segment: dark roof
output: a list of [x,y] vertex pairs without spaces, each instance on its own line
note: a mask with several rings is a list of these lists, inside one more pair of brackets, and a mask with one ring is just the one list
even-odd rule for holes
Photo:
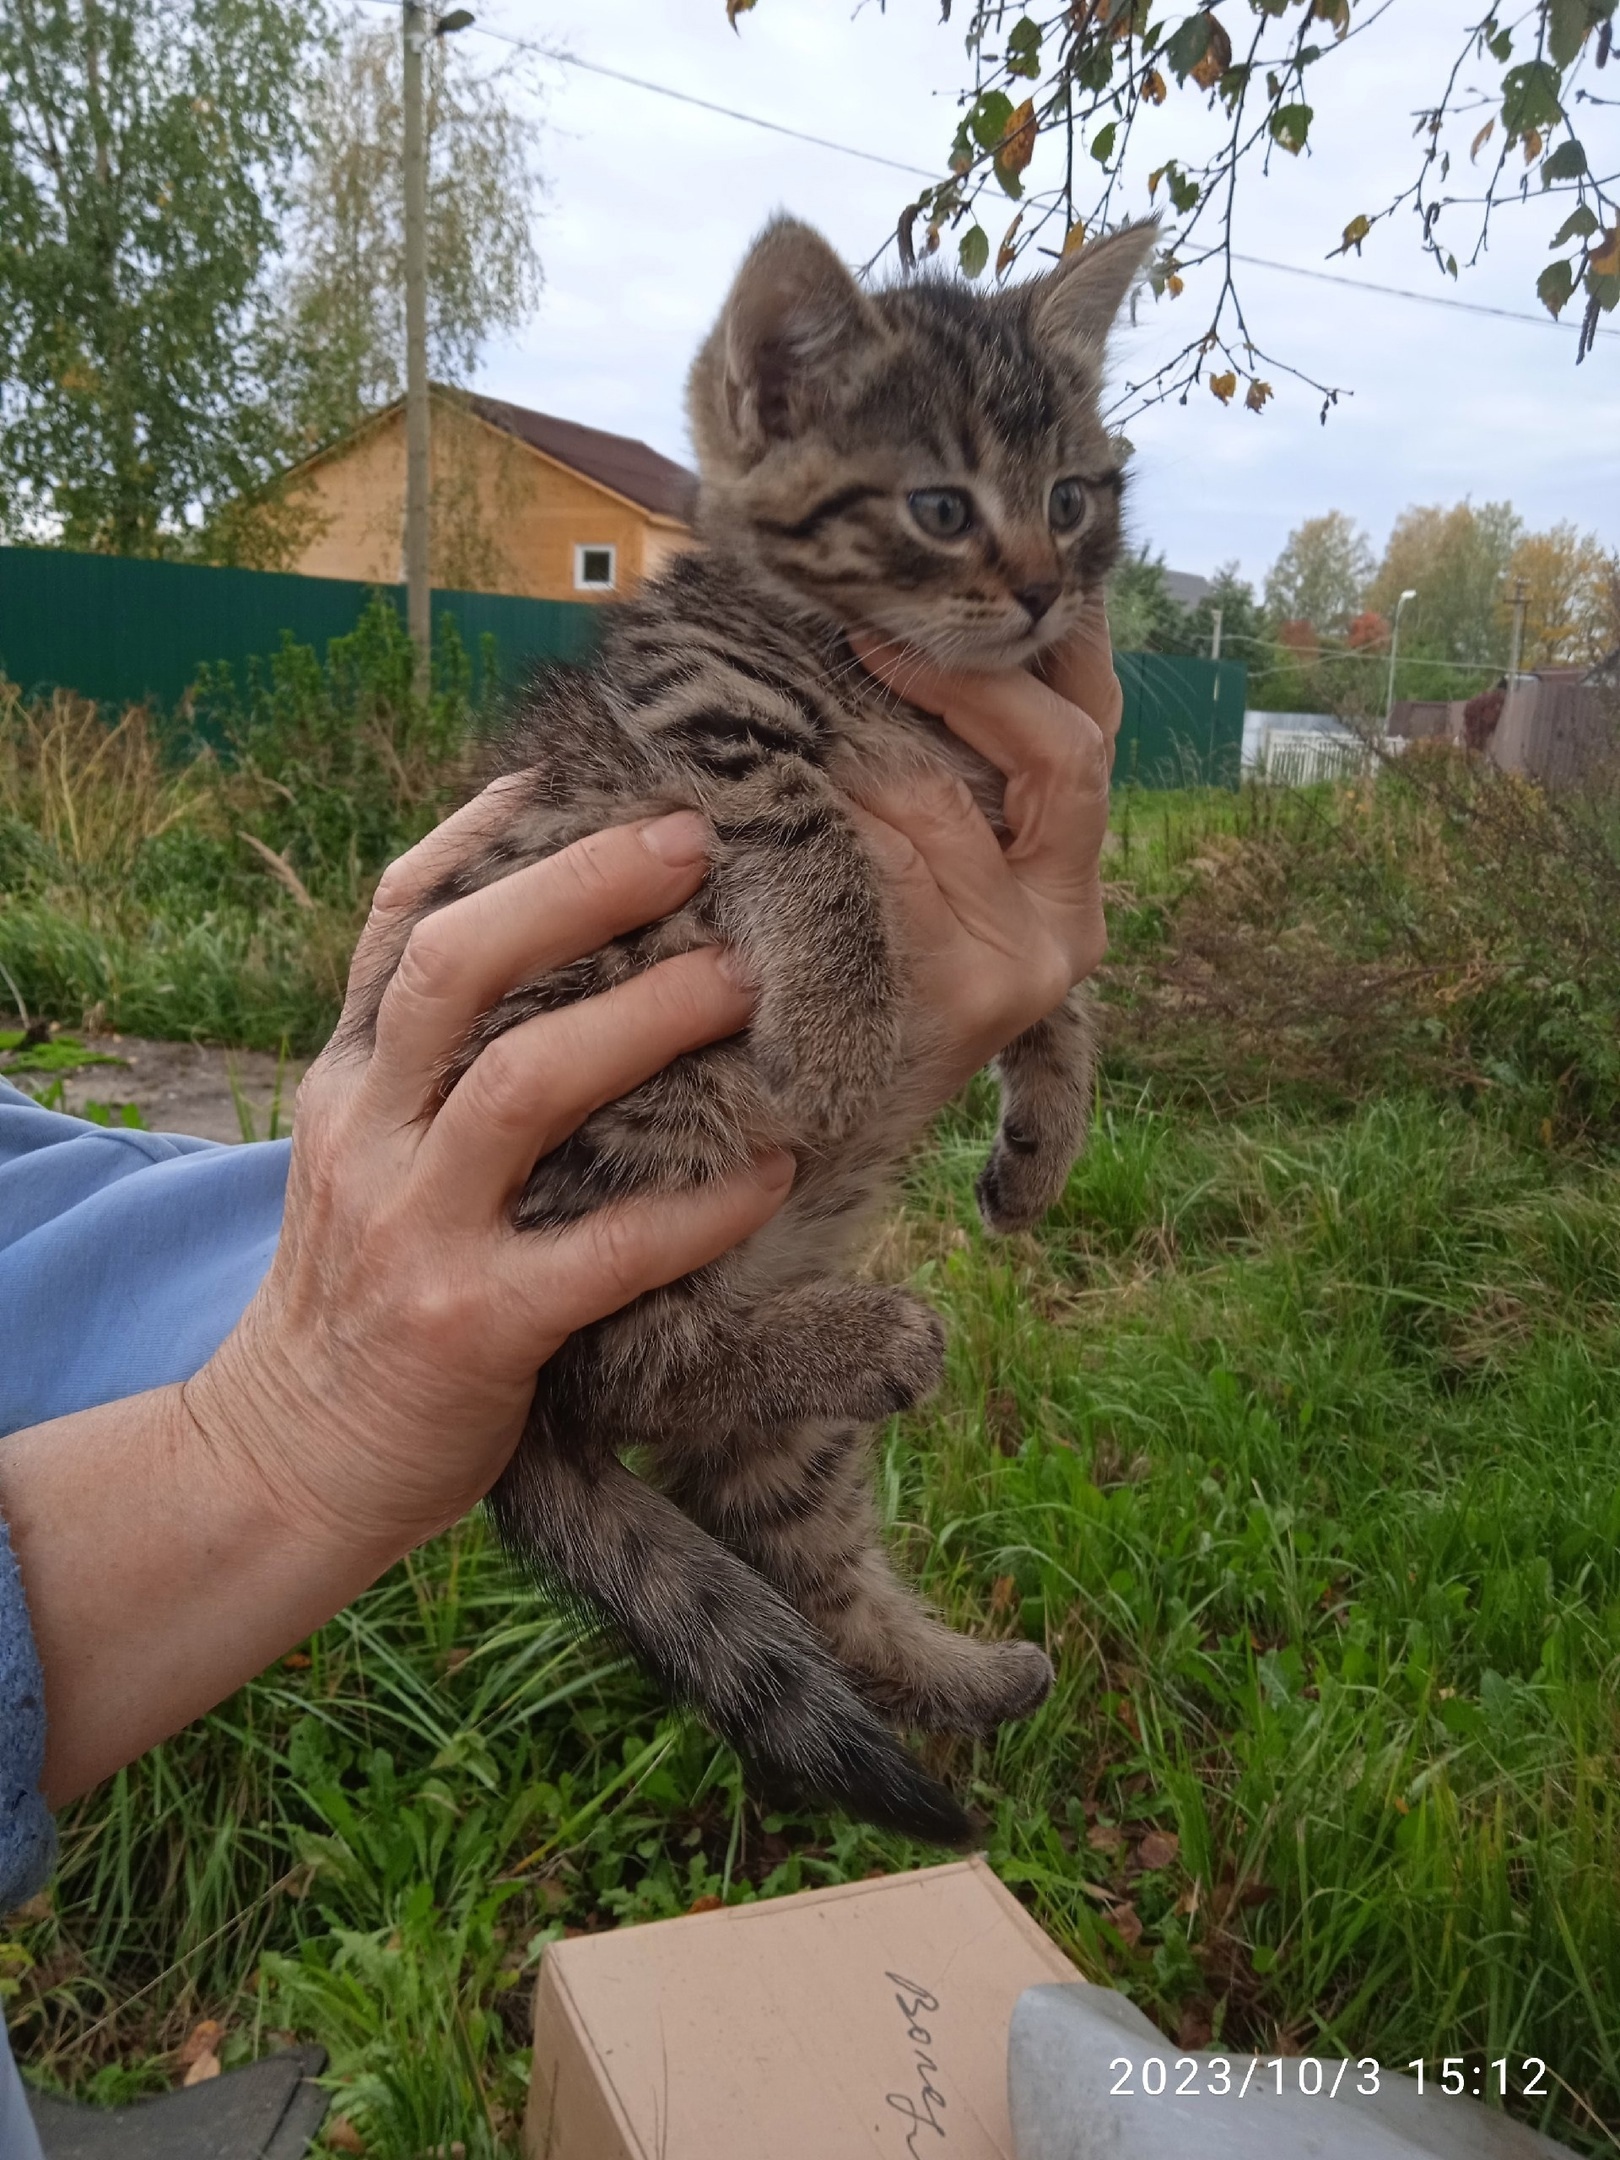
[[479,416],[563,464],[653,512],[689,523],[693,517],[698,484],[695,474],[641,442],[477,394],[467,394],[465,403]]
[[1214,590],[1212,581],[1198,574],[1166,569],[1164,573],[1164,586],[1171,599],[1184,609],[1192,610]]

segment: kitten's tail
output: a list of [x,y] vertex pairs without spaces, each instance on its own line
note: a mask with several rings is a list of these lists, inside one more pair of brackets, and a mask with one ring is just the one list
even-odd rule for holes
[[931,1842],[954,1845],[970,1841],[972,1826],[951,1793],[922,1770],[848,1681],[804,1619],[756,1573],[603,1449],[580,1457],[578,1438],[557,1436],[538,1402],[516,1456],[489,1498],[502,1542],[549,1588],[606,1616],[639,1665],[674,1699],[693,1707],[756,1769],[770,1792],[831,1803],[866,1821]]

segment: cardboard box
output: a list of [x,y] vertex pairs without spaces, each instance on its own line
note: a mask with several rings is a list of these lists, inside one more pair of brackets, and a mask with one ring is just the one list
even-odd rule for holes
[[1007,2037],[1013,2005],[1026,1986],[1081,1977],[978,1857],[965,1862],[566,1941],[546,1952],[536,1991],[534,2069],[525,2137],[528,2160],[1015,2160],[1006,2097]]

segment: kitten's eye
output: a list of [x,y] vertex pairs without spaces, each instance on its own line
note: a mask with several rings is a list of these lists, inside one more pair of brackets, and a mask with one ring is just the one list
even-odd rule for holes
[[1085,485],[1077,479],[1065,478],[1054,484],[1049,499],[1049,521],[1052,528],[1059,532],[1068,532],[1080,523],[1086,507]]
[[924,532],[933,538],[948,539],[961,536],[972,523],[973,509],[970,497],[963,491],[951,489],[924,489],[911,492],[907,501],[913,517]]

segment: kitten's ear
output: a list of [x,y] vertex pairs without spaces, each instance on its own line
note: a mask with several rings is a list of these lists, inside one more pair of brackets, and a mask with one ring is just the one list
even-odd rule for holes
[[1053,344],[1097,350],[1104,345],[1113,321],[1160,236],[1156,218],[1127,225],[1104,237],[1086,243],[1056,266],[1046,279],[1046,289],[1036,303],[1035,321],[1038,333]]
[[745,450],[762,451],[771,439],[788,436],[817,403],[827,375],[856,344],[877,331],[877,317],[837,254],[814,230],[798,221],[783,218],[772,223],[754,245],[738,273],[715,330],[698,364],[710,374],[705,388]]

